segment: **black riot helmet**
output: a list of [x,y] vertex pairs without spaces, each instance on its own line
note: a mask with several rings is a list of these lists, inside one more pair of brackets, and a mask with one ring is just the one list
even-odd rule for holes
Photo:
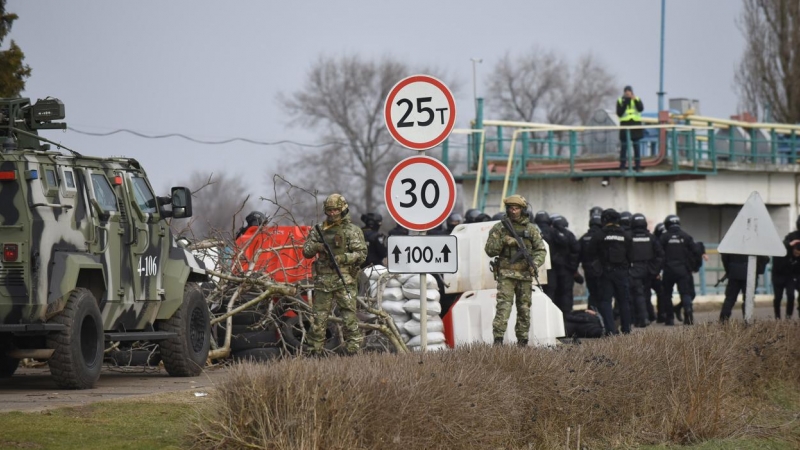
[[631,227],[632,215],[629,211],[624,211],[620,213],[620,218],[619,223],[621,227],[625,228],[629,228]]
[[479,215],[480,217],[481,211],[477,209],[473,208],[466,211],[465,216],[465,223],[475,223]]
[[491,220],[501,220],[506,217],[506,216],[505,212],[499,212],[492,216]]
[[491,216],[487,215],[489,214],[482,213],[476,218],[475,222],[486,222],[491,220]]
[[655,225],[653,234],[657,237],[659,237],[666,231],[666,227],[663,223],[659,223]]
[[247,227],[260,226],[266,221],[266,216],[262,213],[258,211],[252,211],[246,216],[245,220]]
[[382,223],[382,217],[379,213],[372,213],[362,214],[361,219],[367,228],[377,231],[380,227]]
[[547,211],[541,210],[536,212],[534,216],[534,222],[541,227],[542,226],[550,226],[552,223],[550,216]]
[[680,226],[680,218],[676,215],[668,215],[664,220],[664,226],[668,229],[676,226]]
[[553,214],[555,215],[551,216],[551,221],[553,226],[560,229],[564,229],[568,227],[569,223],[568,223],[567,219],[559,214]]
[[591,217],[597,215],[597,216],[601,216],[603,211],[603,208],[598,206],[593,206],[589,211],[590,218]]
[[601,213],[593,214],[590,218],[589,223],[589,227],[591,228],[600,227],[602,226],[602,222],[601,217],[602,211]]
[[631,225],[632,229],[641,230],[647,230],[647,221],[644,215],[640,213],[637,213],[632,216]]
[[604,227],[611,224],[619,224],[620,220],[620,213],[613,209],[609,208],[609,209],[604,210],[601,216],[601,221]]

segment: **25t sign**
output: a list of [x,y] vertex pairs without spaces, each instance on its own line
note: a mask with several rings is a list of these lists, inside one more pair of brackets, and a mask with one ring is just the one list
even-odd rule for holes
[[419,231],[425,231],[434,228],[444,222],[454,208],[456,195],[454,178],[448,168],[438,160],[425,156],[414,156],[403,160],[392,169],[386,183],[384,193],[387,209],[394,220],[402,226],[410,230]]
[[414,150],[426,150],[432,148],[441,143],[449,136],[455,123],[456,114],[455,103],[452,93],[446,85],[436,78],[426,75],[415,75],[406,78],[397,83],[388,94],[385,105],[385,119],[386,125],[393,138],[402,145]]

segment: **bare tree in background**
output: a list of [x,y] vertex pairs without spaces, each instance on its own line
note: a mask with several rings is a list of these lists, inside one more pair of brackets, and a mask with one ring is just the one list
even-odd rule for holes
[[739,93],[741,105],[754,114],[768,108],[771,112],[770,120],[786,123],[800,123],[800,3],[796,0],[744,0],[744,9],[738,22],[747,42],[746,48],[734,81]]
[[594,111],[613,102],[613,95],[617,90],[616,81],[604,65],[591,54],[585,54],[573,65],[555,52],[534,47],[527,54],[514,58],[508,53],[497,63],[487,82],[488,104],[503,119],[531,122],[538,121],[567,125],[586,123]]
[[[251,204],[248,188],[240,178],[230,173],[220,172],[194,171],[182,185],[187,187],[192,191],[193,214],[190,225],[192,237],[199,240],[207,238],[213,234],[217,234],[222,230],[226,230],[233,235],[242,222],[242,218],[250,212]],[[173,228],[176,234],[181,234],[181,230],[175,228],[187,227],[186,220],[173,220]]]
[[393,141],[384,124],[383,109],[386,96],[395,83],[414,73],[408,65],[387,57],[379,61],[366,60],[356,55],[340,57],[321,57],[309,71],[304,87],[288,96],[279,96],[278,100],[299,125],[310,127],[322,133],[323,141],[331,144],[321,149],[302,151],[299,157],[286,162],[280,168],[283,174],[291,174],[295,180],[305,180],[303,188],[313,187],[322,196],[335,192],[343,193],[350,204],[351,210],[365,212],[375,211],[381,204],[381,189],[392,166],[409,153]]

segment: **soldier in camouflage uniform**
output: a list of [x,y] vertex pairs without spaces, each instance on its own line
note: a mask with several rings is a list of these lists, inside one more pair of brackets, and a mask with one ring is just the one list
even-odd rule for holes
[[530,267],[523,256],[512,263],[512,260],[519,250],[517,242],[501,223],[496,224],[490,231],[485,248],[486,254],[491,257],[497,256],[495,271],[497,282],[497,302],[496,313],[493,323],[494,345],[501,345],[507,327],[513,301],[516,294],[517,320],[515,330],[519,346],[527,346],[530,325],[531,287],[532,275],[545,261],[546,249],[537,227],[528,220],[526,199],[519,195],[512,195],[503,200],[506,207],[506,214],[518,235],[522,238],[526,248],[534,260],[535,267]]
[[330,245],[345,281],[347,292],[326,251],[321,238],[316,228],[312,229],[303,247],[303,253],[306,258],[318,257],[313,263],[314,282],[313,319],[308,341],[312,353],[317,354],[321,353],[323,348],[328,318],[335,303],[338,308],[344,322],[344,336],[346,343],[346,351],[351,354],[357,353],[360,347],[362,336],[356,316],[356,280],[360,265],[367,257],[367,248],[362,231],[351,222],[347,202],[341,194],[332,194],[324,201],[324,209],[327,219],[321,225],[325,241]]

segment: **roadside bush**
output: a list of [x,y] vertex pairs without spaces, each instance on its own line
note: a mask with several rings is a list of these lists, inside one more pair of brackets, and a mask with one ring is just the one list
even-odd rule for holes
[[[579,440],[589,448],[631,447],[661,443],[684,444],[719,438],[779,436],[786,439],[786,428],[775,424],[784,417],[769,407],[766,388],[777,383],[796,391],[800,386],[800,322],[765,322],[746,327],[740,323],[699,325],[667,331],[650,330],[626,336],[552,348],[529,348],[477,346],[422,355],[365,354],[355,357],[284,360],[265,365],[237,364],[227,379],[217,387],[215,405],[198,416],[191,438],[196,448],[331,449],[412,449],[563,448],[568,441],[573,449]],[[797,437],[796,427],[787,435]]]

